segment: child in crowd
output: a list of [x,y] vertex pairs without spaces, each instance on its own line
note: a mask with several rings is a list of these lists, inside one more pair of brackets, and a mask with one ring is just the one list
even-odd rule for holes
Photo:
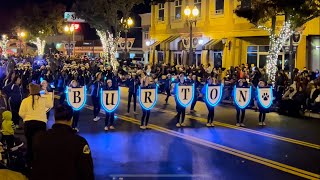
[[15,126],[12,120],[12,113],[9,111],[4,111],[2,114],[2,118],[3,120],[2,125],[2,129],[1,131],[3,135],[3,143],[4,141],[7,145],[8,149],[11,149],[14,145],[14,134]]

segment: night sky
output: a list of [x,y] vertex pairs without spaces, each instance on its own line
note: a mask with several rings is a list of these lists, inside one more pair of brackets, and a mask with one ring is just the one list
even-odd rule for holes
[[[37,2],[42,3],[40,2],[44,2],[47,0],[0,0],[0,34],[11,34],[12,23],[13,24],[14,24],[15,18],[15,10],[19,8],[24,6],[25,3]],[[140,5],[135,7],[132,11],[132,15],[136,26],[140,26],[140,21],[139,16],[138,14],[150,12],[150,0],[145,0],[145,4]],[[99,39],[96,35],[95,30],[90,28],[91,27],[87,24],[82,24],[81,26],[81,30],[86,40],[90,40]],[[128,36],[131,37],[136,37],[137,39],[141,39],[141,34],[140,36],[141,29],[136,28],[131,30],[130,31]],[[51,1],[62,3],[66,5],[68,11],[72,6],[73,0],[53,0]]]

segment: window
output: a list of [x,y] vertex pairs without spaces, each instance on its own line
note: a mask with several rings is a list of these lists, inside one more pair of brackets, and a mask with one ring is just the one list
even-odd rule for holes
[[162,21],[164,21],[164,3],[160,3],[159,5],[158,3],[159,10],[158,11],[158,15],[159,19],[157,20]]
[[[266,67],[267,62],[267,58],[269,49],[269,46],[248,46],[247,51],[247,63],[250,67],[252,63],[255,66],[259,68],[263,68]],[[278,60],[277,65],[279,69],[286,69],[287,67],[286,62],[284,58],[284,52],[282,51],[280,51],[278,58]]]
[[215,14],[224,14],[224,0],[216,0],[215,3]]
[[197,9],[199,10],[199,18],[201,15],[201,0],[194,0],[194,6],[198,8]]
[[144,34],[144,38],[147,39],[149,39],[149,32],[145,32]]
[[175,2],[175,19],[181,19],[182,11],[182,0],[175,0],[174,4]]

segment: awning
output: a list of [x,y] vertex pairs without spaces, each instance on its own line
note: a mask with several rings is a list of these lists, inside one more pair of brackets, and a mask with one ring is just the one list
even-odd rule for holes
[[203,49],[206,50],[208,50],[221,49],[222,51],[223,47],[216,47],[216,48],[214,47],[220,43],[222,44],[222,39],[213,39],[207,42],[207,43],[203,45]]
[[173,41],[179,37],[181,36],[179,35],[173,35],[171,36],[170,36],[166,39],[161,42],[160,45],[160,49],[163,50],[168,50],[169,48],[168,49],[169,45],[168,47],[167,44]]

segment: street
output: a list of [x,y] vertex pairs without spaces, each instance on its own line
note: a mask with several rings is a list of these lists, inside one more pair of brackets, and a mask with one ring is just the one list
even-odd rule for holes
[[[195,109],[197,113],[191,114],[187,108],[186,122],[189,127],[181,128],[176,128],[174,96],[170,97],[169,105],[164,105],[165,95],[160,95],[156,106],[151,112],[149,130],[139,130],[140,120],[142,112],[137,101],[137,111],[140,115],[133,115],[133,105],[131,105],[131,112],[130,116],[124,116],[127,108],[127,88],[121,88],[121,103],[116,113],[115,130],[104,132],[104,111],[100,112],[100,121],[94,123],[92,113],[91,98],[88,98],[87,104],[80,114],[80,119],[79,123],[80,135],[86,138],[90,146],[94,162],[96,179],[208,179],[257,179],[320,179],[320,169],[318,165],[320,161],[320,141],[318,128],[320,123],[319,119],[307,118],[303,119],[281,116],[275,113],[268,113],[266,120],[267,126],[263,127],[258,126],[258,113],[251,110],[247,110],[245,121],[245,128],[235,126],[235,107],[222,105],[215,109],[215,127],[205,127],[207,110],[204,102],[198,102]],[[51,118],[49,126],[53,123]]]

